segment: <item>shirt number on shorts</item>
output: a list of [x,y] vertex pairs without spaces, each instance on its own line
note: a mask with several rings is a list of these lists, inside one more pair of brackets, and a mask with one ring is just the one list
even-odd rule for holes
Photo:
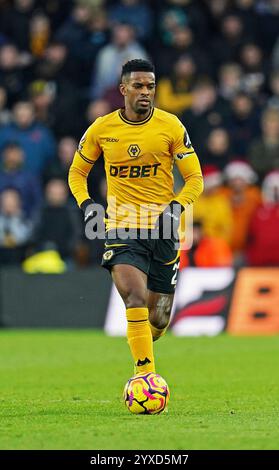
[[174,275],[172,276],[171,283],[172,285],[176,285],[177,281],[178,270],[179,266],[180,263],[178,262],[179,263],[175,263],[173,266],[173,271],[175,271]]

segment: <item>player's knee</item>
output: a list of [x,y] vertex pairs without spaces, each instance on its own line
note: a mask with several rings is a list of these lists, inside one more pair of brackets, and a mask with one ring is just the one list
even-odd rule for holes
[[163,329],[167,327],[169,323],[170,319],[170,315],[164,314],[166,315],[162,315],[159,317],[154,316],[150,318],[150,321],[153,326],[158,329]]
[[169,323],[170,319],[171,310],[169,309],[149,309],[149,318],[150,322],[155,328],[159,329],[163,329],[167,327]]
[[139,308],[146,307],[147,305],[146,296],[143,292],[139,291],[132,291],[128,293],[127,294],[126,299],[124,299],[124,301],[127,309],[128,308]]
[[172,297],[169,295],[161,294],[155,302],[151,303],[149,310],[149,319],[151,324],[156,328],[160,330],[166,328],[169,324],[171,312],[172,304]]

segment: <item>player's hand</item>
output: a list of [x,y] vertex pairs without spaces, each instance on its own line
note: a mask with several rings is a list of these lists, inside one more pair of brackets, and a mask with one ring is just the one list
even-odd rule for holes
[[164,238],[173,238],[178,239],[178,230],[180,222],[180,217],[183,211],[184,211],[184,207],[177,201],[173,200],[165,209],[159,216],[156,222],[155,228],[159,230],[159,238],[163,239]]
[[85,235],[90,241],[96,238],[103,239],[105,236],[105,218],[104,209],[101,205],[96,203],[93,199],[87,199],[80,206],[84,214]]
[[81,205],[80,207],[82,210],[84,214],[84,222],[85,224],[92,219],[96,214],[96,210],[94,209],[94,205],[95,203],[93,199],[86,199]]

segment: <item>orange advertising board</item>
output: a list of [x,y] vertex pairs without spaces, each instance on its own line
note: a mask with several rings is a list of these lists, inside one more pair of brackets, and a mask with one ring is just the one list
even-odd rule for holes
[[239,272],[237,277],[228,318],[227,331],[232,334],[254,335],[279,334],[279,268],[242,268]]

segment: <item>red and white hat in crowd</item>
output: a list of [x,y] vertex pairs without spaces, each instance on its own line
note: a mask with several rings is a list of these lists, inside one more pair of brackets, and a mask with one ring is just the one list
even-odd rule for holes
[[227,164],[224,170],[224,175],[225,177],[228,181],[237,178],[241,178],[248,184],[252,184],[256,182],[257,180],[257,175],[251,166],[246,162],[242,160],[234,160]]
[[267,174],[263,181],[262,186],[262,191],[263,197],[266,202],[279,202],[279,170],[275,170]]
[[212,189],[221,185],[223,180],[221,170],[215,165],[207,164],[209,165],[204,165],[202,168],[202,172],[204,180],[204,186],[205,190],[208,189]]

